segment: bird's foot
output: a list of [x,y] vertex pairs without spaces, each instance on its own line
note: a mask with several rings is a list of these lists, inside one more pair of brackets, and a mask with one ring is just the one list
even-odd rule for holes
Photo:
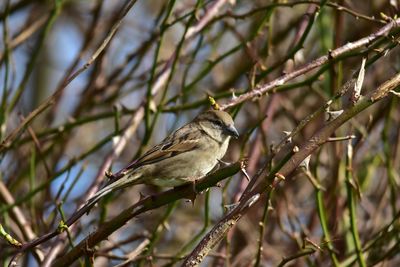
[[196,189],[196,184],[197,180],[193,180],[181,186],[176,187],[174,188],[184,187],[188,187],[188,192],[186,196],[184,198],[189,200],[192,204],[193,206],[194,204],[194,202],[197,196],[200,192]]
[[195,180],[190,182],[191,186],[190,188],[191,188],[190,192],[189,192],[188,197],[189,201],[193,204],[191,205],[194,206],[195,198],[196,200],[197,194],[201,193],[197,190],[196,186],[197,180]]

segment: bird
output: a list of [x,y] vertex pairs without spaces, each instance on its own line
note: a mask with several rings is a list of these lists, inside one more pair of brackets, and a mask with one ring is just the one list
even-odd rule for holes
[[141,156],[126,167],[113,174],[109,173],[105,175],[109,178],[108,183],[88,200],[84,206],[90,207],[97,203],[101,198],[116,190],[130,186],[140,184],[154,185],[161,187],[176,187],[190,182],[194,182],[200,179],[210,172],[219,163],[226,153],[231,137],[238,138],[239,134],[229,113],[221,110],[209,110],[200,114],[190,122],[173,132],[162,141],[150,149]]

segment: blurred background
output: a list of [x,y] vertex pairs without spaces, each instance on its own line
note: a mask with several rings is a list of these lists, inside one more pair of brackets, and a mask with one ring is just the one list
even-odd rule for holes
[[[199,112],[211,108],[207,96],[213,96],[220,105],[231,103],[238,96],[304,66],[334,49],[367,36],[384,26],[399,14],[399,0],[345,1],[238,1],[191,1],[147,1],[5,0],[0,3],[0,126],[0,182],[0,222],[9,234],[23,243],[55,229],[62,217],[68,218],[92,191],[105,181],[104,170],[118,171],[174,130],[193,119]],[[353,118],[336,132],[337,137],[354,135],[352,163],[346,158],[349,141],[329,142],[311,156],[309,173],[299,171],[276,189],[270,201],[262,201],[249,211],[207,257],[201,266],[363,266],[398,266],[400,246],[399,118],[398,97],[391,96]],[[275,165],[280,159],[269,157],[273,148],[285,138],[285,131],[292,131],[304,119],[325,105],[359,69],[363,58],[367,61],[362,94],[374,89],[399,71],[400,55],[398,46],[399,29],[368,46],[355,49],[334,60],[326,62],[270,92],[230,108],[241,137],[233,141],[224,160],[231,162],[248,158],[247,171],[251,177],[266,164]],[[176,266],[189,253],[211,227],[227,213],[229,205],[237,202],[248,181],[239,173],[198,196],[194,204],[181,200],[138,216],[101,243],[94,254],[94,266],[113,266],[130,259],[127,266]],[[111,195],[78,221],[70,242],[56,243],[53,239],[41,245],[41,252],[27,253],[19,257],[20,266],[42,266],[43,258],[57,245],[59,249],[52,259],[63,254],[103,223],[146,195],[166,190],[139,185]],[[298,147],[324,125],[327,114],[317,114],[292,140]],[[16,250],[0,239],[0,262],[7,267]],[[330,107],[335,111],[349,107],[348,96],[343,96]],[[136,251],[137,256],[129,259],[128,254]],[[282,260],[294,256],[289,262]]]

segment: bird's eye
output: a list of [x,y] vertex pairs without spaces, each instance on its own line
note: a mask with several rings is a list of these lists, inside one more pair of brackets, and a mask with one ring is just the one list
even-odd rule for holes
[[221,121],[217,120],[215,121],[213,121],[215,125],[219,126],[220,127],[224,126],[223,125],[223,123]]

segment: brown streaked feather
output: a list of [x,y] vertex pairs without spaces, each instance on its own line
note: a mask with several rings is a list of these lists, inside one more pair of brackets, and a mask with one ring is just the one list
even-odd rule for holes
[[[192,132],[192,127],[187,127],[187,125],[184,127],[179,129],[172,134],[167,138],[157,145],[153,147],[144,154],[139,158],[133,162],[123,169],[112,175],[112,180],[118,179],[123,176],[124,176],[127,171],[137,168],[144,165],[155,163],[162,160],[173,157],[182,153],[188,152],[194,149],[198,146],[200,135],[196,132]],[[176,136],[182,136],[182,138],[176,138]]]
[[171,143],[165,145],[160,148],[153,149],[151,150],[140,158],[139,158],[137,162],[138,166],[146,165],[149,164],[157,162],[163,160],[167,158],[170,158],[179,154],[190,151],[195,148],[198,144],[198,140],[185,140],[180,143],[172,144]]

